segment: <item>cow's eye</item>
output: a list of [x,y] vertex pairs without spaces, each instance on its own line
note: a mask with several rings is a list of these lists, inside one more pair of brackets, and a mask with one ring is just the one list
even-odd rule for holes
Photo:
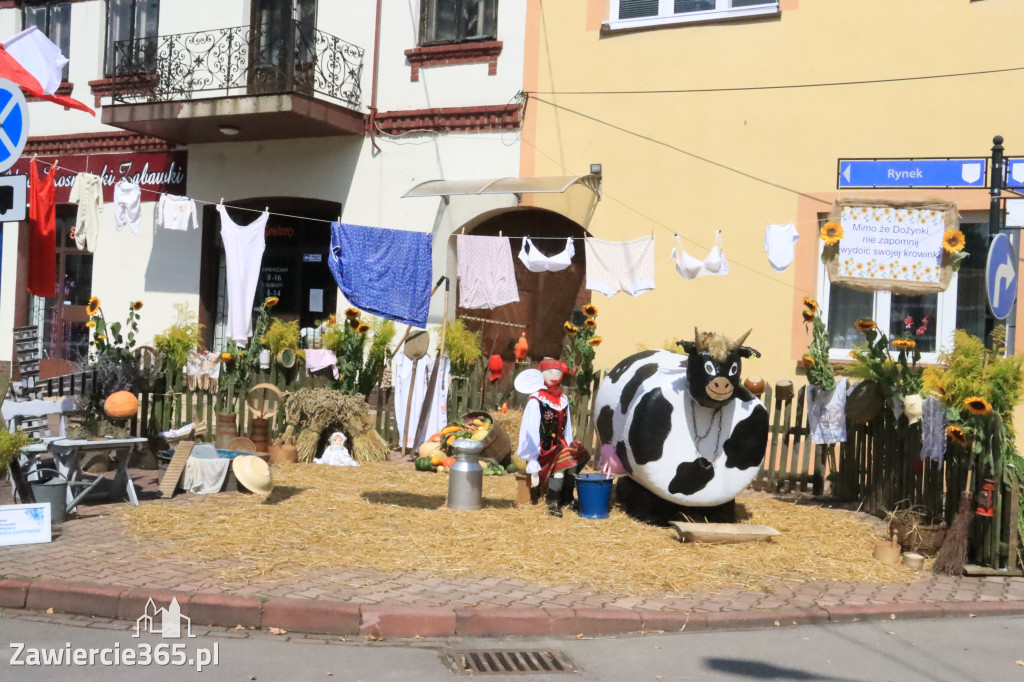
[[738,370],[738,365],[737,363],[733,363],[730,368],[728,372],[729,376],[734,376],[737,374]]
[[705,371],[708,375],[713,376],[717,374],[716,369],[714,365],[711,361],[706,361],[704,367]]

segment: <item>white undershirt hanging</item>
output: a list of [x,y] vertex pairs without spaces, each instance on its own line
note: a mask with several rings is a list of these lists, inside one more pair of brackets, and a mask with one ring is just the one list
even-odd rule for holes
[[116,231],[121,231],[127,226],[133,234],[138,234],[140,230],[141,214],[141,191],[138,185],[122,179],[115,185],[113,195],[115,212],[114,219]]
[[800,236],[794,224],[776,224],[766,226],[764,249],[768,256],[769,261],[774,270],[780,272],[785,271],[794,258],[795,245]]
[[528,237],[522,239],[522,247],[517,257],[529,271],[537,273],[546,272],[556,272],[564,270],[570,266],[572,259],[575,254],[573,239],[567,237],[565,250],[549,258],[539,251]]
[[228,298],[228,310],[225,336],[244,346],[252,333],[252,312],[265,245],[265,230],[269,215],[266,211],[248,225],[240,226],[231,219],[223,205],[217,205],[221,220],[221,233],[225,250],[226,275]]

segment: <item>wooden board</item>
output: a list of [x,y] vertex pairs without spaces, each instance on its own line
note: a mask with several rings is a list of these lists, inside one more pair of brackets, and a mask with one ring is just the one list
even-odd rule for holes
[[159,488],[162,497],[171,498],[176,490],[188,459],[195,444],[194,441],[183,441],[176,445],[172,458],[161,480]]
[[767,540],[782,533],[775,529],[764,525],[719,523],[701,523],[671,522],[682,542],[696,542],[718,544],[728,544],[753,541]]

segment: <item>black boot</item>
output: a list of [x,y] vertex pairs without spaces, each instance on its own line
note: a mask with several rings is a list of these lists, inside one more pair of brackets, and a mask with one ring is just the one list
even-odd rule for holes
[[563,516],[560,503],[560,497],[561,491],[553,491],[549,488],[547,492],[546,498],[549,515],[560,518]]
[[563,486],[560,492],[558,501],[559,507],[564,507],[569,506],[575,511],[579,509],[574,498],[574,493],[576,482],[575,475],[567,474],[564,481]]

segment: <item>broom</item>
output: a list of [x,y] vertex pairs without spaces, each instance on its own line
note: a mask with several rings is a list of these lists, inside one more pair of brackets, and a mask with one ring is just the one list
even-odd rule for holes
[[965,490],[961,495],[960,505],[957,513],[938,553],[933,566],[933,573],[954,576],[962,575],[968,552],[968,541],[969,529],[972,515],[971,508],[973,496],[971,492]]

